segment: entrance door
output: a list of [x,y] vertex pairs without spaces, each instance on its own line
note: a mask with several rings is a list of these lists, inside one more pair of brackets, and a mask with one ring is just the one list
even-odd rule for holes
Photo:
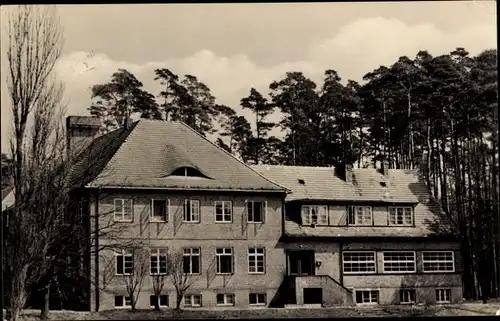
[[314,266],[314,251],[288,251],[289,269],[289,275],[300,276],[307,276],[314,275],[315,271]]
[[322,304],[323,301],[322,296],[322,288],[304,288],[303,291],[304,304]]

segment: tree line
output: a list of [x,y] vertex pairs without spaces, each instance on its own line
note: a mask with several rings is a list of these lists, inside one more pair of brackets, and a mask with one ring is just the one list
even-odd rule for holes
[[[434,56],[424,50],[417,52],[413,58],[402,56],[390,66],[381,66],[365,74],[362,84],[349,79],[345,84],[334,69],[325,70],[322,84],[317,84],[300,71],[287,72],[283,78],[270,83],[268,94],[249,87],[249,95],[240,99],[240,108],[249,109],[254,115],[252,119],[247,119],[229,106],[219,104],[207,85],[193,75],[179,76],[167,68],[155,69],[154,78],[163,88],[156,96],[146,91],[140,81],[128,70],[118,70],[108,83],[95,85],[92,89],[93,102],[89,109],[91,114],[102,118],[104,122],[103,132],[119,127],[122,118],[135,114],[143,118],[183,121],[204,136],[214,134],[218,145],[248,163],[314,166],[341,166],[354,163],[356,167],[369,167],[376,162],[387,161],[390,168],[417,170],[430,188],[434,197],[439,201],[445,214],[451,219],[462,244],[464,294],[466,298],[477,298],[488,293],[499,293],[498,256],[499,251],[498,206],[499,195],[497,56],[497,50],[486,50],[472,57],[465,48],[457,48],[450,53]],[[269,133],[276,128],[281,129],[282,137],[273,136]],[[274,115],[275,111],[280,111],[281,119]]]

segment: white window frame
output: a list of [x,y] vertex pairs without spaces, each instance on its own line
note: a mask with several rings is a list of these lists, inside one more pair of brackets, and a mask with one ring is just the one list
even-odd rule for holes
[[[235,306],[235,297],[234,293],[217,293],[216,296],[216,306]],[[223,303],[219,303],[217,296],[222,295],[223,297]],[[231,301],[229,298],[232,298],[232,302],[228,302]]]
[[[150,251],[150,275],[166,275],[168,272],[168,249],[166,248],[151,248]],[[164,273],[160,272],[161,262],[161,258],[164,257],[164,262],[165,260],[164,267],[165,271]],[[153,267],[155,267],[158,272],[157,273],[153,273]],[[153,257],[155,257],[156,262],[153,262]]]
[[[417,300],[416,297],[416,289],[412,288],[403,288],[399,290],[400,304],[404,305],[408,305],[415,304]],[[413,293],[413,301],[411,297],[412,296],[411,293]],[[402,300],[402,298],[404,299],[406,300]]]
[[[452,292],[450,288],[436,288],[435,292],[435,296],[436,304],[447,304],[451,303],[451,300]],[[441,301],[442,295],[442,293],[449,293],[448,300],[443,301],[442,299]]]
[[[169,296],[166,294],[161,294],[158,296],[157,296],[153,294],[151,295],[150,296],[150,306],[151,308],[155,308],[155,306],[153,305],[151,305],[151,299],[153,299],[153,297],[158,300],[158,306],[161,308],[168,308],[169,306]],[[166,305],[162,305],[161,302],[161,297],[166,297],[167,304]]]
[[[170,211],[170,199],[154,199],[154,197],[151,201],[151,222],[160,223],[165,223],[169,221]],[[156,217],[154,211],[154,206],[155,202],[164,202],[165,204],[165,216],[163,219],[159,219],[157,215]]]
[[[123,276],[132,275],[134,271],[134,257],[132,252],[126,249],[123,249],[119,251],[115,251],[115,275],[118,276]],[[132,271],[130,273],[126,273],[126,266],[127,266],[126,262],[126,258],[131,258]],[[118,273],[118,258],[119,256],[123,256],[122,266],[123,272],[124,273]]]
[[[249,301],[248,301],[250,306],[266,306],[267,304],[267,294],[265,293],[249,293]],[[254,295],[255,295],[256,303],[251,303],[251,296]],[[263,296],[263,298],[262,303],[259,299],[259,296]]]
[[[248,260],[248,273],[251,274],[265,274],[266,270],[266,252],[264,247],[253,247],[248,249],[248,254],[247,252]],[[263,262],[262,267],[262,271],[258,271],[258,264],[259,257]],[[254,267],[255,271],[251,271],[251,267]]]
[[[319,226],[329,226],[329,210],[328,205],[301,205],[301,213],[302,225],[309,226],[313,224]],[[313,210],[316,210],[316,219],[314,220]],[[319,220],[321,215],[325,220],[326,218],[326,222]],[[320,207],[323,211],[322,216],[321,214]]]
[[[184,248],[183,251],[183,265],[184,263],[184,257],[186,256],[190,257],[190,272],[184,274],[189,275],[200,275],[201,273],[201,249],[197,247],[192,247],[194,248]],[[199,271],[195,273],[192,270],[193,265],[192,262],[192,258],[194,257],[198,257],[198,267]],[[196,251],[193,251],[193,250],[197,250],[197,254]],[[183,272],[184,270],[184,265],[183,267]],[[189,253],[186,252],[189,251]]]
[[[388,220],[389,226],[413,226],[414,224],[414,208],[411,206],[392,206],[388,207]],[[402,222],[400,225],[398,222],[398,209],[402,209]],[[409,210],[410,214],[411,222],[407,222],[406,218],[407,210]],[[394,215],[394,220],[392,219],[393,217]]]
[[[347,225],[352,226],[372,226],[373,224],[373,206],[361,205],[351,205],[353,206],[348,206],[347,211]],[[361,211],[361,221],[359,221],[358,211]],[[366,212],[369,212],[369,219],[366,219]],[[351,218],[353,218],[355,222],[351,222]]]
[[[379,304],[380,294],[380,290],[378,289],[355,289],[353,292],[354,300],[353,300],[356,305],[377,305]],[[356,299],[357,299],[357,295],[356,297],[357,292],[369,292],[369,301],[371,302],[366,302],[358,303]],[[372,300],[373,297],[372,296],[373,292],[377,293],[376,296],[376,300],[374,303]],[[363,300],[361,301],[364,301],[364,294],[361,295],[363,295]]]
[[[131,308],[132,306],[131,298],[123,295],[115,295],[114,300],[115,300],[114,305],[115,308],[118,309],[124,309]],[[116,303],[116,298],[117,298],[120,297],[122,302],[122,305],[117,306]],[[131,302],[129,303],[131,304],[127,304],[127,301]]]
[[[345,251],[343,252],[342,253],[342,269],[344,274],[376,274],[377,272],[377,259],[376,252],[374,251]],[[346,271],[346,263],[354,264],[357,263],[368,263],[373,264],[374,268],[373,267],[373,271]],[[368,253],[373,254],[373,260],[365,260],[361,261],[361,260],[346,261],[345,258],[345,254],[366,254]]]
[[[232,201],[215,201],[214,204],[214,218],[216,223],[232,223],[233,221],[233,214]],[[222,216],[222,220],[218,220],[217,208],[218,204],[222,206]],[[230,216],[230,220],[226,220],[226,215]],[[229,210],[229,214],[226,214],[225,211],[227,209]]]
[[[455,265],[455,254],[453,250],[435,250],[431,251],[423,251],[422,254],[422,271],[425,273],[454,273],[456,268]],[[438,253],[436,254],[443,253],[451,253],[451,260],[425,260],[425,254],[427,253]],[[426,269],[426,263],[432,264],[433,263],[441,264],[450,263],[451,261],[452,264],[452,270],[447,270],[431,269],[433,270]]]
[[[412,273],[416,273],[416,252],[414,251],[384,251],[383,253],[382,251],[383,261],[383,272],[386,273],[403,274]],[[411,260],[406,259],[404,260],[386,260],[386,253],[388,256],[392,254],[392,255],[396,254],[397,255],[404,256],[401,254],[409,254],[407,253],[412,253],[413,259]],[[411,270],[398,271],[394,270],[387,269],[386,266],[391,266],[392,263],[396,266],[403,266],[408,263],[412,263],[413,265],[413,269]]]
[[[260,224],[265,223],[267,214],[267,201],[263,201],[253,200],[251,201],[247,200],[246,202],[247,218],[247,222],[253,224]],[[261,212],[261,218],[260,222],[255,220],[254,210],[256,203],[260,203],[262,205]],[[252,217],[252,219],[249,218]]]
[[[216,258],[216,274],[219,275],[230,275],[234,274],[234,257],[233,248],[229,247],[225,247],[227,248],[216,248],[215,252]],[[222,268],[221,259],[222,256],[230,256],[231,260],[231,271],[229,272],[220,272],[221,268]],[[223,253],[218,253],[220,251]]]
[[[115,222],[133,222],[134,212],[134,203],[132,199],[116,198],[115,198],[113,203],[114,207],[114,213],[113,217]],[[130,218],[126,218],[127,214],[125,210],[126,208],[125,204],[126,202],[130,202]],[[121,205],[117,205],[117,203],[121,203]]]
[[[183,222],[186,223],[199,223],[200,221],[200,201],[195,199],[185,199],[184,203],[183,212]],[[189,206],[189,217],[187,217],[187,215],[186,211]],[[190,218],[187,221],[186,218]]]
[[[194,307],[192,308],[198,307],[202,307],[202,295],[200,294],[188,294],[183,296],[183,303],[184,307]],[[195,301],[194,299],[195,297],[199,297],[199,301],[200,303],[195,305],[194,302]],[[186,298],[189,298],[190,304],[187,304],[186,302]]]

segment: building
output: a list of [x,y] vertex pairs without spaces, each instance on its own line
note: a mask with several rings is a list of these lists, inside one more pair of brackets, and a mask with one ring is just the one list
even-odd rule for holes
[[[183,308],[208,307],[239,308],[312,304],[328,306],[340,304],[384,304],[422,302],[432,303],[459,302],[461,298],[460,257],[459,244],[442,229],[448,225],[438,205],[414,172],[405,170],[343,169],[289,166],[247,166],[182,123],[140,119],[106,135],[98,136],[100,121],[90,117],[68,117],[68,151],[76,160],[71,176],[75,218],[80,219],[84,237],[78,248],[83,250],[79,264],[88,276],[89,308],[94,311],[130,307],[126,286],[142,285],[136,308],[151,308],[157,277],[165,272],[167,263],[178,259],[191,284],[181,304]],[[177,295],[174,286],[167,277],[159,299],[161,306],[175,307]],[[146,272],[142,284],[137,277],[136,269]]]
[[261,165],[252,167],[270,180],[291,190],[286,199],[282,244],[286,252],[287,280],[284,292],[291,294],[285,298],[285,303],[292,304],[369,304],[460,303],[462,298],[460,243],[452,236],[449,222],[416,171],[391,169],[386,165],[381,168],[353,169],[349,166],[341,170],[324,167],[276,166]]

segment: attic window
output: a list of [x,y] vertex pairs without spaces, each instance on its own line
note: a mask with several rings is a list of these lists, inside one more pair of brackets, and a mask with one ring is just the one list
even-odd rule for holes
[[380,185],[383,187],[387,187],[387,186],[386,182],[380,182]]
[[170,174],[170,176],[175,176],[194,177],[206,177],[200,171],[194,168],[190,167],[179,167]]
[[299,184],[304,185],[305,185],[305,181],[302,179],[298,179]]

